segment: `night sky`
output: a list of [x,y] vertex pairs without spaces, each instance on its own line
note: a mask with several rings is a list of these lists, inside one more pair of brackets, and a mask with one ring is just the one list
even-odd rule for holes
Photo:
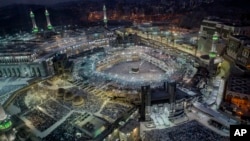
[[22,3],[23,5],[23,3],[28,4],[46,4],[44,5],[48,4],[52,4],[60,2],[74,1],[78,1],[76,0],[0,0],[0,7],[12,4],[17,4],[18,2],[18,4]]

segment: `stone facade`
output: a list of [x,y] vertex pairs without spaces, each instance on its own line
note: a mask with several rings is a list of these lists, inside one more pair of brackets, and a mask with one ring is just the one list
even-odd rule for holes
[[5,77],[45,77],[49,75],[47,64],[44,60],[43,62],[25,62],[17,64],[0,64],[0,76]]

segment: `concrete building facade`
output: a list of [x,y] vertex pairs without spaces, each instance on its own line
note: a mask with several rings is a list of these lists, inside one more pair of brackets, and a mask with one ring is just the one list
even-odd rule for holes
[[216,19],[209,18],[211,19],[204,19],[201,24],[200,29],[200,34],[205,37],[208,38],[212,38],[214,32],[218,32],[219,36],[220,34],[222,38],[226,39],[230,36],[228,35],[250,35],[250,25],[246,25],[235,23],[230,22],[232,21],[224,21],[214,18]]
[[234,62],[236,65],[245,70],[250,70],[250,38],[246,36],[236,35],[235,36],[231,35],[230,35],[227,43],[226,50],[226,55],[230,57]]
[[44,77],[49,75],[49,73],[47,69],[47,64],[44,60],[43,62],[29,62],[17,64],[0,64],[0,77]]

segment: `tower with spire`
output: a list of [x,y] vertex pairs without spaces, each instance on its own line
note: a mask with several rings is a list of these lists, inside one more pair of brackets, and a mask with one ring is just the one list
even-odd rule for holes
[[47,27],[50,31],[51,29],[52,31],[53,27],[51,24],[48,10],[46,9],[45,10],[45,14],[47,23]]
[[217,56],[217,52],[216,48],[219,37],[219,34],[216,32],[215,32],[212,37],[212,45],[211,49],[209,53],[209,60],[210,58],[209,63],[209,72],[211,77],[214,76],[215,72],[215,66],[214,62],[215,64],[214,60],[215,60]]
[[108,21],[106,11],[106,7],[107,6],[103,5],[103,11],[104,15],[103,22],[104,20],[104,25],[107,29],[107,23]]
[[36,24],[35,17],[34,13],[31,11],[30,10],[30,15],[32,22],[32,27],[33,25],[32,30],[33,33],[37,33],[38,32],[38,28]]
[[218,41],[219,36],[217,32],[215,32],[212,37],[212,46],[210,51],[209,54],[210,59],[215,58],[216,58],[217,54],[216,45]]

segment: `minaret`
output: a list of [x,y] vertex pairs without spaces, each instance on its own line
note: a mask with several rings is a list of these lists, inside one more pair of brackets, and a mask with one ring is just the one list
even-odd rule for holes
[[215,58],[217,55],[216,47],[219,36],[217,32],[215,32],[212,38],[212,46],[210,51],[209,54],[210,59],[213,58]]
[[209,54],[210,61],[209,62],[209,71],[210,77],[213,77],[215,73],[215,66],[214,61],[217,56],[217,54],[216,47],[219,36],[217,32],[215,32],[212,38],[212,46],[210,51]]
[[103,11],[104,15],[103,22],[104,20],[104,25],[107,29],[107,23],[108,19],[107,21],[106,7],[107,6],[103,5]]
[[32,31],[33,33],[37,33],[38,32],[38,28],[36,24],[35,17],[34,13],[31,11],[30,10],[30,15],[32,22],[33,28],[32,26]]
[[47,27],[49,30],[53,29],[53,26],[52,26],[50,21],[49,14],[48,10],[46,8],[45,13],[47,23]]
[[1,104],[0,105],[0,132],[9,130],[9,128],[10,130],[13,124],[11,120],[9,115],[6,114]]

